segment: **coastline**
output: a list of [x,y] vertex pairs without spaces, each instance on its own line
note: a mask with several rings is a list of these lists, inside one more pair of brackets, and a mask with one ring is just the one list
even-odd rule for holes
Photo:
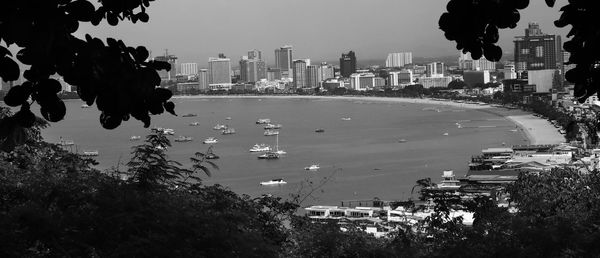
[[514,123],[518,126],[528,139],[530,144],[557,144],[562,143],[566,140],[549,121],[535,116],[531,113],[518,109],[506,109],[498,107],[493,107],[489,105],[483,105],[463,103],[458,103],[448,100],[417,99],[413,98],[380,97],[346,96],[312,96],[290,95],[276,96],[278,95],[258,95],[254,96],[248,95],[197,95],[193,96],[174,96],[173,99],[205,99],[209,98],[216,99],[249,98],[260,99],[272,98],[273,99],[323,99],[338,100],[361,101],[386,102],[399,103],[409,103],[435,105],[448,106],[456,108],[469,109],[490,113],[507,119]]

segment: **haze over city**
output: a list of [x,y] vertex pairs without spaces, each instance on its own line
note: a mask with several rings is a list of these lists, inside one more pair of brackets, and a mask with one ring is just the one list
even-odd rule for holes
[[[443,0],[375,0],[367,1],[345,0],[308,0],[304,1],[282,0],[263,0],[259,1],[237,0],[214,0],[208,1],[173,0],[153,2],[148,10],[151,20],[147,23],[122,22],[114,28],[104,22],[99,26],[83,25],[77,35],[82,36],[88,33],[100,38],[112,37],[122,39],[129,45],[145,45],[156,55],[162,55],[166,49],[178,56],[180,62],[197,62],[203,67],[209,57],[222,53],[236,60],[250,49],[257,49],[262,51],[268,64],[274,63],[273,50],[283,45],[289,44],[294,46],[294,57],[309,58],[318,61],[336,61],[342,52],[354,50],[359,60],[384,60],[388,52],[412,51],[416,57],[434,57],[458,55],[454,43],[445,39],[442,31],[438,27],[439,16],[445,11],[447,1]],[[569,28],[557,29],[552,23],[560,16],[559,9],[567,0],[558,0],[555,8],[548,8],[543,1],[532,1],[529,7],[521,12],[521,19],[518,27],[512,30],[500,30],[500,45],[504,51],[503,59],[512,59],[513,41],[514,36],[523,34],[528,22],[537,22],[545,33],[565,36]]]

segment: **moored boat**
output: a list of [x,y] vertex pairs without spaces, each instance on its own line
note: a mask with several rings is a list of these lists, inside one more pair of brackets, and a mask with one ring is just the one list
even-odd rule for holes
[[271,122],[271,120],[267,118],[263,119],[258,119],[256,122],[256,124],[267,124]]
[[349,121],[352,119],[349,117],[342,117],[341,120],[345,121]]
[[319,170],[320,168],[321,167],[317,164],[313,164],[309,166],[304,168],[305,170],[316,171],[314,170]]
[[98,156],[99,154],[100,153],[96,150],[92,150],[94,151],[83,151],[83,152],[82,156],[86,156],[89,157],[94,156]]
[[193,138],[189,136],[180,136],[176,138],[173,140],[176,142],[189,142],[193,140]]
[[266,152],[271,151],[271,147],[269,145],[263,144],[256,144],[248,151],[253,152]]
[[206,138],[203,142],[205,144],[213,144],[218,143],[218,140],[216,138],[212,137],[210,137]]
[[191,113],[186,114],[182,115],[182,117],[195,117],[198,115]]
[[266,130],[264,133],[265,136],[274,136],[279,134],[279,131],[275,130]]
[[130,141],[136,141],[141,139],[141,136],[131,136],[130,139]]
[[269,185],[274,185],[287,184],[287,182],[280,178],[278,179],[274,179],[267,181],[260,182],[260,185],[266,186]]
[[268,123],[264,128],[265,130],[274,129],[278,129],[282,128],[282,125],[280,124],[274,124]]
[[234,128],[228,128],[223,130],[222,130],[221,134],[226,135],[235,134],[236,132]]
[[228,128],[228,126],[223,124],[218,124],[214,126],[213,129],[216,130],[224,130]]
[[322,128],[318,128],[320,129],[316,129],[315,132],[320,133],[322,133],[326,131]]
[[272,152],[268,151],[270,152],[266,152],[258,156],[258,159],[279,159],[279,154],[275,153],[277,152]]

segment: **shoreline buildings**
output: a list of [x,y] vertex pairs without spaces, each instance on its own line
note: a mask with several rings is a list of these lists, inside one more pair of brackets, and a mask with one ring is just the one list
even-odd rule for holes
[[403,67],[409,64],[412,64],[412,52],[402,52],[400,53],[392,53],[388,54],[386,61],[386,67]]
[[221,53],[219,58],[210,57],[208,63],[208,87],[210,90],[227,89],[231,89],[232,84],[231,81],[231,64],[230,59],[225,57]]
[[275,51],[275,68],[279,69],[281,73],[281,77],[283,77],[287,78],[292,77],[293,63],[292,50],[292,46],[288,45],[286,45],[274,50]]
[[340,75],[343,77],[349,78],[354,72],[355,74],[357,69],[356,64],[357,62],[355,53],[352,51],[350,51],[346,54],[342,54],[342,55],[339,61],[340,61]]
[[529,23],[528,27],[525,31],[525,36],[516,36],[514,42],[515,45],[514,50],[515,65],[517,71],[534,70],[557,69],[562,70],[563,60],[561,36],[543,34],[537,23]]

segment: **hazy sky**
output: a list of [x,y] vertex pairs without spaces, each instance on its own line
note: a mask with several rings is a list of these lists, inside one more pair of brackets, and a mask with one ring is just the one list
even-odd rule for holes
[[[446,40],[438,26],[438,19],[445,9],[448,0],[157,0],[149,7],[150,22],[136,24],[124,22],[113,28],[104,22],[98,27],[82,26],[79,35],[89,33],[99,38],[113,37],[123,39],[127,45],[145,45],[156,55],[163,54],[165,49],[179,57],[179,62],[197,62],[202,67],[206,66],[207,58],[222,53],[236,61],[250,49],[260,49],[268,63],[273,63],[274,49],[286,44],[293,45],[293,58],[309,58],[314,61],[337,60],[343,51],[355,50],[358,59],[385,59],[389,52],[412,51],[414,56],[428,57],[458,55],[454,43]],[[523,35],[529,21],[538,22],[545,33],[566,35],[567,29],[557,30],[552,23],[560,16],[558,10],[568,0],[558,0],[554,9],[548,8],[542,0],[531,0],[530,7],[521,12],[521,22],[515,30],[501,30],[500,44],[505,52],[504,57],[512,56],[514,35]]]

